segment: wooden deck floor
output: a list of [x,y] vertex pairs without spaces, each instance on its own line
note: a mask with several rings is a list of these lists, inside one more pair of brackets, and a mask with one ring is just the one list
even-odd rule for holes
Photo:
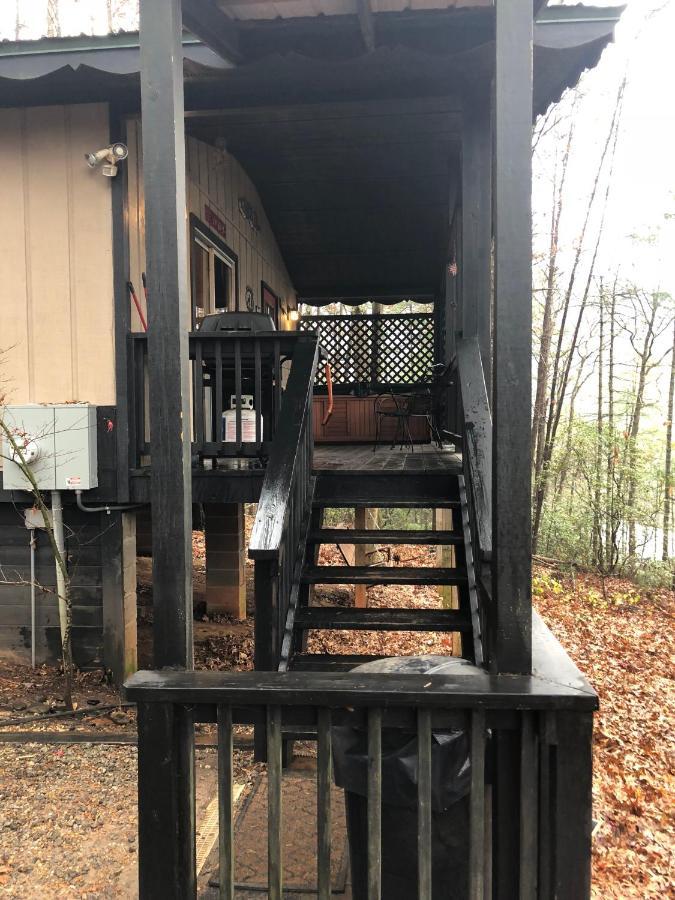
[[380,445],[374,452],[371,444],[320,444],[314,446],[314,470],[376,471],[444,472],[453,471],[461,472],[461,456],[450,446],[441,450],[432,444],[423,444],[415,445],[414,452],[407,448],[401,449],[397,446],[393,449],[388,445]]

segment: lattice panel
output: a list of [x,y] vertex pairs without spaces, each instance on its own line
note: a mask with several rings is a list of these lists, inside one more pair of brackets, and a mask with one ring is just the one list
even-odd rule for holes
[[378,353],[377,382],[381,384],[412,384],[429,381],[434,360],[434,324],[433,315],[419,315],[388,321],[394,317],[381,316],[378,327]]
[[[385,315],[304,317],[300,322],[300,330],[319,330],[320,342],[331,364],[333,381],[336,386],[343,385],[387,386],[406,385],[429,381],[431,367],[434,360],[434,314]],[[325,376],[322,367],[317,375],[317,384],[325,386]]]

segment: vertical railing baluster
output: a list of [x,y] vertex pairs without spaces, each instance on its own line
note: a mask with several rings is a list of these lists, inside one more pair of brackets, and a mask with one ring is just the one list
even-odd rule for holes
[[268,707],[267,714],[268,824],[268,900],[282,900],[283,888],[281,838],[282,840],[282,756],[281,711],[280,707]]
[[233,737],[232,710],[230,706],[219,705],[217,710],[218,732],[218,791],[219,825],[219,900],[234,900],[234,864],[233,795]]
[[255,431],[256,451],[259,452],[261,447],[262,441],[262,382],[261,359],[261,351],[260,340],[256,338],[254,345],[255,367],[254,389],[255,391]]
[[553,765],[552,764],[553,748],[556,742],[555,727],[555,712],[547,710],[539,714],[539,781],[538,812],[539,820],[538,858],[538,895],[541,900],[552,900],[553,894],[552,886],[555,863],[553,851],[554,846],[555,808],[552,786]]
[[240,452],[242,448],[242,374],[241,347],[241,342],[238,338],[235,342],[235,394],[236,412],[235,416],[236,426],[236,451]]
[[429,709],[419,709],[417,720],[418,744],[418,888],[419,900],[431,900],[432,894],[432,755],[431,713]]
[[519,894],[520,900],[533,900],[537,895],[537,872],[538,854],[537,850],[538,812],[537,782],[538,778],[537,741],[534,713],[530,711],[522,711],[521,716],[520,790],[520,861],[519,868],[520,890]]
[[194,440],[198,452],[202,451],[205,440],[204,417],[204,405],[205,399],[204,376],[202,361],[202,345],[198,337],[194,342],[194,360],[192,373],[193,377],[193,406]]
[[470,827],[469,894],[470,900],[483,900],[485,881],[485,712],[481,709],[474,709],[471,714],[470,757],[471,767],[470,808]]
[[369,709],[368,714],[368,764],[367,837],[368,861],[368,900],[381,900],[381,838],[382,750],[382,711],[378,709]]
[[318,712],[317,783],[317,881],[318,900],[330,900],[331,892],[331,811],[332,753],[330,728],[331,722],[330,710],[321,708]]
[[215,424],[214,422],[214,441],[219,444],[225,439],[224,431],[223,412],[224,408],[223,389],[223,372],[222,349],[222,341],[217,339],[215,349],[215,383],[214,387],[215,395],[215,402],[213,405]]
[[281,402],[281,372],[280,349],[280,342],[275,339],[274,346],[274,433],[269,436],[272,440],[278,424]]

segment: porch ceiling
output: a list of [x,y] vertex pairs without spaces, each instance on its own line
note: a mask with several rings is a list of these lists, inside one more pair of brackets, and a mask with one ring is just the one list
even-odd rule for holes
[[456,100],[447,97],[418,100],[363,101],[249,109],[208,116],[193,116],[188,123],[189,132],[210,143],[226,147],[244,165],[257,187],[294,284],[301,296],[416,293],[435,294],[447,248],[451,198],[458,162],[459,121]]

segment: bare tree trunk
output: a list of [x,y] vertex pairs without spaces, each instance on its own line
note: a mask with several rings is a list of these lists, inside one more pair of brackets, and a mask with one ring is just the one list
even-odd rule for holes
[[671,360],[667,418],[664,478],[664,498],[662,546],[662,561],[668,562],[670,555],[670,525],[672,510],[672,500],[673,486],[671,482],[673,423],[675,392],[675,326],[674,324],[673,347],[671,351]]
[[592,547],[595,565],[600,571],[604,571],[604,558],[601,522],[601,498],[603,434],[603,388],[604,366],[603,354],[604,334],[604,286],[601,278],[600,283],[599,310],[598,379],[597,414],[597,427],[595,473]]
[[106,0],[107,26],[108,33],[111,34],[113,31],[114,26],[113,11],[113,0]]
[[62,33],[59,14],[59,0],[47,0],[47,37],[60,37]]
[[22,25],[20,13],[20,8],[21,0],[16,0],[15,26],[15,40],[19,41],[21,33]]
[[580,357],[575,382],[571,392],[569,401],[567,429],[565,443],[564,460],[561,466],[559,475],[554,488],[554,501],[558,500],[562,493],[566,482],[569,471],[569,462],[571,458],[572,451],[573,429],[575,414],[575,407],[577,398],[583,386],[586,382],[591,373],[584,374],[586,364],[590,354]]
[[533,484],[537,484],[541,475],[544,439],[546,424],[546,402],[550,373],[550,355],[553,336],[554,316],[553,312],[559,241],[559,229],[563,203],[563,195],[574,128],[574,120],[572,119],[561,167],[560,180],[557,184],[555,175],[553,189],[554,201],[552,205],[550,239],[542,330],[540,342],[532,431],[532,450],[534,462]]
[[634,405],[630,419],[628,435],[628,554],[631,559],[635,556],[637,551],[635,504],[637,497],[637,486],[638,482],[636,469],[637,461],[637,440],[639,433],[641,416],[644,405],[646,383],[651,361],[656,334],[655,325],[658,306],[658,294],[652,294],[648,322],[641,351],[639,357],[638,377]]
[[11,456],[29,483],[35,506],[39,509],[57,570],[57,582],[60,586],[57,591],[60,619],[63,611],[65,620],[60,620],[62,639],[62,659],[64,675],[64,701],[68,709],[72,709],[73,671],[72,636],[72,605],[71,582],[65,554],[60,547],[55,534],[53,518],[45,502],[32,470],[24,456],[23,447],[2,416],[2,401],[5,399],[0,397],[0,428],[11,449]]
[[616,308],[618,273],[613,283],[609,313],[609,326],[610,330],[608,352],[608,380],[607,387],[608,405],[607,428],[609,437],[606,474],[606,491],[605,552],[606,572],[612,572],[617,562],[617,550],[613,536],[615,532],[614,520],[615,516],[615,503],[614,476],[618,450],[615,433],[614,398],[616,318]]
[[[533,553],[537,552],[538,533],[549,480],[549,469],[556,435],[568,382],[570,369],[583,317],[600,243],[611,185],[613,168],[617,145],[623,97],[626,81],[625,76],[618,91],[616,104],[606,139],[595,175],[587,209],[564,299],[563,310],[555,356],[549,398],[545,440],[542,455],[541,474],[535,489],[533,524]],[[603,209],[594,251],[567,359],[563,366],[563,347],[566,323],[570,308],[578,268],[591,213],[608,153],[610,153],[610,162]]]

